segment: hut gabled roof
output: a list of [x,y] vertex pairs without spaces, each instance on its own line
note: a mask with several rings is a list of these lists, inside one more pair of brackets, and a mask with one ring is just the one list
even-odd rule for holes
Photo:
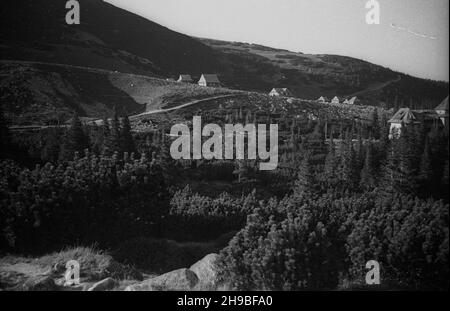
[[358,98],[357,97],[353,97],[347,101],[351,104],[355,104],[358,100]]
[[417,118],[419,118],[418,113],[408,108],[400,108],[388,122],[389,123],[405,123],[403,124],[417,123],[421,121]]
[[449,110],[449,98],[447,95],[447,98],[438,105],[435,109],[437,112],[437,110],[446,111],[448,112]]
[[290,96],[292,95],[288,88],[273,88],[271,92],[271,93],[275,91],[277,93],[282,96]]
[[191,76],[187,74],[180,74],[178,81],[184,81],[189,82],[193,81]]
[[220,83],[220,80],[219,80],[217,75],[215,74],[202,74],[202,77],[199,79],[202,80],[202,78],[208,83]]

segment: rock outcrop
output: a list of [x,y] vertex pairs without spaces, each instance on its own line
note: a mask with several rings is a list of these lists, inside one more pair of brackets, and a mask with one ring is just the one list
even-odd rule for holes
[[218,277],[219,273],[217,264],[219,255],[214,253],[206,256],[202,259],[191,266],[190,269],[180,269],[166,273],[157,277],[151,278],[141,282],[130,285],[125,288],[125,291],[179,291],[202,290],[217,290],[219,283]]
[[180,269],[173,271],[169,272],[154,278],[149,279],[142,282],[131,285],[125,288],[125,291],[187,291],[194,290],[199,280],[195,273],[188,269]]
[[116,287],[118,284],[115,280],[109,277],[92,285],[88,290],[89,291],[103,291],[110,290]]
[[197,287],[198,290],[213,290],[217,287],[218,283],[218,271],[217,262],[219,255],[214,253],[206,256],[202,259],[190,267],[190,270],[194,272],[197,276],[199,280]]
[[52,276],[44,275],[46,276],[39,276],[30,278],[23,283],[20,289],[24,291],[55,291],[59,290],[59,288],[56,284]]

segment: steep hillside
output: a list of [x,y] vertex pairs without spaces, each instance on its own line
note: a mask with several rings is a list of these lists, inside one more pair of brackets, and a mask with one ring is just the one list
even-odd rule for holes
[[14,123],[52,122],[56,118],[66,119],[73,110],[87,117],[101,117],[105,114],[110,114],[114,106],[130,114],[148,109],[157,109],[222,91],[182,86],[164,80],[169,77],[174,78],[181,73],[189,73],[196,79],[203,73],[218,73],[225,87],[267,93],[272,87],[288,87],[296,97],[304,99],[315,99],[321,96],[339,96],[344,97],[356,94],[363,100],[363,104],[384,105],[389,108],[405,105],[423,108],[435,106],[448,94],[448,83],[440,83],[410,77],[370,63],[353,58],[331,55],[310,55],[250,44],[193,38],[176,32],[100,0],[81,0],[81,24],[69,26],[65,23],[65,0],[3,0],[0,5],[0,101],[9,119]]
[[[276,49],[259,45],[235,42],[228,42],[206,39],[199,40],[223,53],[225,62],[235,63],[239,59],[244,59],[256,68],[261,68],[261,72],[254,72],[266,76],[270,86],[289,87],[298,97],[315,99],[320,94],[328,96],[338,95],[343,96],[358,90],[364,89],[375,83],[396,80],[397,74],[388,69],[359,60],[348,57],[329,55],[314,55],[292,52],[285,50]],[[265,69],[270,67],[272,70]]]
[[80,0],[81,24],[69,26],[65,23],[65,0],[7,0],[1,2],[0,17],[0,86],[1,90],[0,101],[10,122],[16,124],[30,124],[54,122],[58,119],[66,120],[74,110],[84,117],[99,117],[110,115],[114,106],[130,114],[163,107],[171,99],[182,102],[184,97],[195,98],[216,91],[193,86],[179,85],[165,81],[165,77],[173,77],[182,72],[198,72],[197,77],[203,72],[220,72],[217,54],[209,47],[187,36],[175,32],[138,16],[99,0]]
[[40,61],[47,61],[127,72],[160,74],[212,70],[218,67],[216,57],[212,49],[187,36],[172,31],[155,23],[99,0],[80,0],[81,14],[81,24],[68,26],[65,22],[66,9],[64,0],[7,0],[1,2],[0,25],[2,30],[0,34],[2,59],[16,59]]
[[115,106],[119,106],[123,111],[130,113],[142,111],[145,107],[134,100],[129,94],[114,86],[112,78],[113,74],[107,71],[95,70],[89,70],[73,67],[36,64],[1,62],[0,67],[0,100],[7,119],[13,124],[33,124],[63,122],[75,111],[83,117],[109,115]]
[[187,102],[193,99],[210,97],[220,94],[226,94],[233,91],[220,88],[204,88],[197,85],[182,84],[142,75],[122,73],[114,71],[68,65],[28,62],[0,61],[0,100],[7,119],[15,125],[44,124],[63,122],[71,117],[74,110],[82,117],[96,117],[111,116],[115,107],[122,113],[133,115],[149,110],[156,110]]

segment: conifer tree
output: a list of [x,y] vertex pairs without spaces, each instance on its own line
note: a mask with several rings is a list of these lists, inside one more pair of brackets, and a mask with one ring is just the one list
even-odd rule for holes
[[359,171],[363,168],[366,155],[361,131],[358,135],[358,139],[356,147],[356,158],[357,170],[359,170]]
[[301,163],[299,168],[298,177],[295,183],[294,194],[299,195],[303,193],[314,193],[316,189],[316,184],[314,172],[311,160],[311,156],[310,153],[306,153]]
[[434,187],[438,188],[443,176],[443,172],[446,160],[449,156],[448,151],[448,145],[449,141],[448,132],[441,130],[436,126],[432,128],[429,136],[430,142],[430,154],[433,171],[433,175]]
[[397,179],[399,174],[398,165],[398,154],[395,141],[393,141],[388,147],[383,167],[383,174],[381,182],[381,187],[385,192],[393,194],[397,189]]
[[324,171],[324,175],[325,181],[328,185],[333,186],[335,185],[336,179],[336,175],[337,163],[335,147],[334,140],[330,138],[329,150],[325,160]]
[[234,171],[233,170],[233,175],[236,175],[238,178],[238,183],[241,183],[247,180],[247,177],[249,170],[248,166],[245,160],[237,160],[235,164],[236,167]]
[[111,125],[109,131],[109,135],[107,136],[106,143],[106,149],[108,153],[106,154],[110,155],[116,153],[121,153],[121,139],[120,135],[121,133],[120,124],[118,116],[116,109],[114,109],[114,113],[113,117],[111,121]]
[[344,156],[343,165],[343,180],[352,188],[350,189],[355,189],[359,182],[358,167],[358,163],[355,150],[354,149],[351,145],[347,152]]
[[382,113],[382,117],[381,117],[379,133],[380,145],[380,150],[382,154],[385,154],[386,150],[387,152],[389,141],[389,129],[387,121],[386,114],[384,113]]
[[0,159],[5,158],[9,156],[11,152],[10,147],[11,149],[11,138],[9,130],[7,124],[6,120],[4,117],[3,111],[1,105],[0,107]]
[[356,153],[354,149],[350,134],[346,133],[346,138],[341,147],[341,151],[340,158],[341,158],[339,167],[338,172],[338,178],[342,181],[342,185],[350,190],[354,190],[359,184],[359,176],[358,163]]
[[103,155],[108,155],[111,153],[110,152],[108,148],[108,140],[110,133],[110,125],[107,116],[104,116],[103,121],[103,123],[101,127],[101,142],[102,148],[101,146],[101,151]]
[[305,142],[305,146],[308,152],[310,152],[314,155],[324,154],[326,153],[325,144],[325,137],[323,125],[321,123],[317,123],[314,128],[313,132],[308,138]]
[[408,126],[403,126],[402,131],[400,137],[395,141],[398,145],[399,151],[399,170],[398,183],[399,191],[402,191],[404,193],[415,193],[418,186],[416,177],[418,173],[419,168],[420,156],[420,150],[419,153],[415,145],[415,138],[416,138],[414,130]]
[[388,151],[383,169],[383,176],[382,185],[383,189],[391,193],[397,192],[406,193],[412,193],[417,189],[415,174],[411,166],[410,146],[409,131],[407,127],[403,126],[401,136],[392,140]]
[[426,127],[424,123],[421,122],[420,124],[416,125],[414,129],[415,131],[414,144],[414,148],[416,148],[418,153],[419,159],[420,161],[421,152],[425,145],[427,139],[428,141],[428,132]]
[[161,133],[159,146],[160,144],[160,149],[158,154],[156,158],[156,163],[158,164],[162,171],[164,178],[167,183],[170,183],[172,179],[174,176],[174,161],[170,154],[170,148],[169,148],[165,133],[162,131]]
[[131,153],[136,151],[135,149],[135,145],[131,130],[130,120],[129,120],[128,116],[126,116],[122,118],[121,136],[120,134],[122,151],[125,152]]
[[246,119],[245,123],[247,124],[251,124],[253,120],[252,115],[251,109],[250,111],[248,108],[246,115]]
[[373,153],[373,147],[370,143],[367,148],[366,153],[364,164],[364,166],[361,172],[361,178],[360,185],[362,189],[373,189],[376,185],[376,176],[374,164]]
[[426,139],[424,148],[423,153],[421,158],[420,167],[418,178],[418,181],[421,187],[420,188],[423,195],[429,194],[430,190],[431,190],[430,186],[432,185],[433,172],[431,163],[429,145],[428,139]]
[[42,137],[41,139],[43,143],[41,149],[41,160],[44,162],[48,162],[55,163],[58,161],[61,150],[61,129],[57,128],[51,128],[45,131],[45,135],[41,132]]
[[373,112],[372,113],[371,120],[372,118],[372,137],[375,139],[380,139],[380,134],[381,129],[379,119],[379,115],[378,108],[375,108]]
[[449,183],[449,162],[448,157],[445,162],[443,173],[442,184],[442,189],[445,189],[445,198],[448,202],[449,193],[448,191]]
[[62,146],[61,151],[59,158],[62,161],[68,161],[73,160],[76,152],[80,154],[87,148],[89,147],[87,135],[84,133],[83,129],[82,124],[77,114],[75,113],[71,121],[71,124],[69,128],[66,132]]

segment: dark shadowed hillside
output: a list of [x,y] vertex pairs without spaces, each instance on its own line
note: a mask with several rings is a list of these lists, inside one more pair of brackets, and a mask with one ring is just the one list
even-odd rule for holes
[[187,71],[185,72],[212,70],[218,67],[216,58],[212,49],[187,36],[172,31],[155,23],[99,0],[79,0],[81,9],[81,24],[69,26],[65,24],[65,0],[8,0],[2,1],[1,18],[0,24],[2,29],[0,36],[2,41],[1,58],[8,58],[57,62],[102,68],[112,70],[165,74],[169,72]]

